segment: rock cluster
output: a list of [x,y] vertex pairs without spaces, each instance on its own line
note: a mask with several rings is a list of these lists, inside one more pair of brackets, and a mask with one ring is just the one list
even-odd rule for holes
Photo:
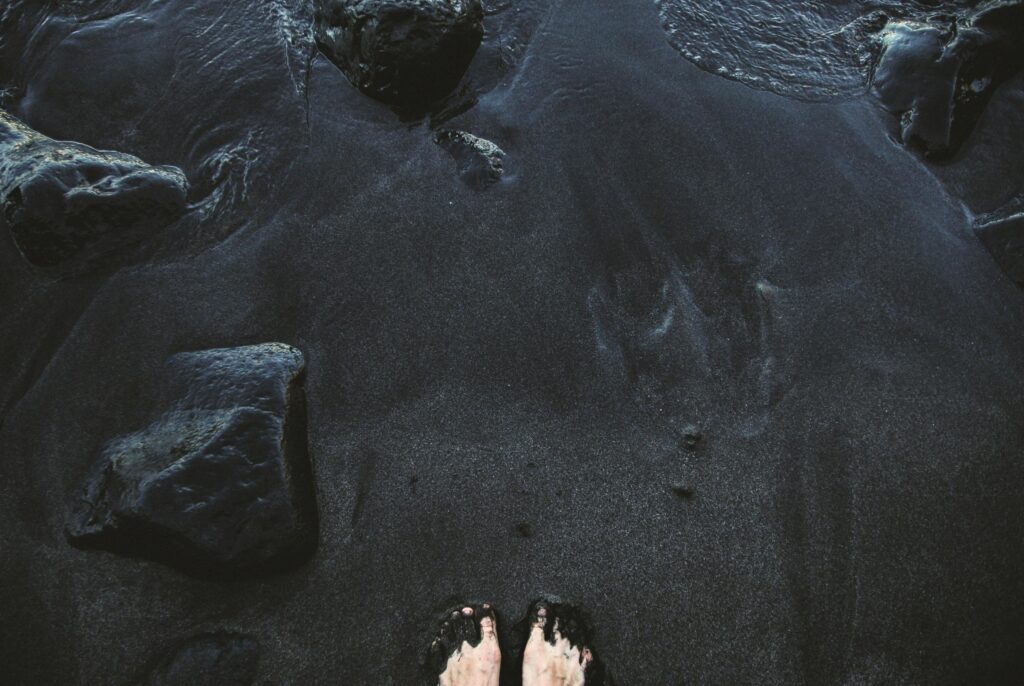
[[315,37],[320,50],[345,73],[351,82],[365,94],[403,110],[422,111],[431,103],[451,92],[459,83],[481,42],[483,11],[479,0],[317,0],[315,16]]
[[294,567],[312,555],[317,539],[316,507],[306,446],[303,355],[291,346],[275,343],[179,354],[171,358],[169,394],[178,399],[146,429],[112,440],[104,449],[81,496],[72,509],[65,533],[75,546],[110,550],[125,555],[154,558],[194,574],[205,576],[257,575]]
[[20,252],[29,263],[41,268],[78,268],[94,266],[166,226],[185,212],[188,186],[184,173],[176,167],[151,165],[129,154],[97,150],[83,144],[53,140],[35,131],[0,110],[0,202],[3,218]]

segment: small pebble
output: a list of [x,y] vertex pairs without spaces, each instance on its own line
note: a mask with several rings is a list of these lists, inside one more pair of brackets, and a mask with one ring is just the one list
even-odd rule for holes
[[694,490],[691,488],[680,483],[672,486],[672,492],[678,497],[687,500],[694,498]]

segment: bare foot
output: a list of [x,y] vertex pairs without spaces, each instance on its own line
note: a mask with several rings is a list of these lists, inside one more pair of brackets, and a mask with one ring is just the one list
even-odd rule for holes
[[437,671],[439,686],[498,686],[500,669],[500,653],[497,636],[497,615],[489,604],[477,605],[464,605],[453,610],[443,623],[429,650],[431,661]]
[[531,607],[527,617],[531,624],[528,638],[523,653],[522,686],[597,686],[604,681],[590,644],[592,631],[583,613],[577,608],[569,604],[537,601]]

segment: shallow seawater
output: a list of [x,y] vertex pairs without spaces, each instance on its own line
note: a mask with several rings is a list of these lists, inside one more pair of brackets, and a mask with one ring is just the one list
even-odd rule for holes
[[179,231],[163,237],[171,251],[200,249],[220,241],[246,218],[235,211],[250,193],[267,188],[271,180],[305,142],[308,69],[314,55],[306,3],[290,0],[264,0],[248,4],[185,0],[102,0],[94,2],[24,2],[16,0],[0,10],[0,106],[31,127],[54,139],[76,141],[100,149],[128,152],[156,164],[173,164],[187,173],[192,189],[190,200],[195,209]]
[[[319,58],[313,38],[312,4],[303,0],[258,0],[247,4],[214,0],[13,0],[0,4],[0,107],[49,137],[80,142],[97,148],[130,152],[150,162],[180,166],[190,179],[193,232],[183,231],[162,252],[203,249],[222,240],[248,219],[243,208],[248,197],[280,184],[275,181],[311,143],[308,116],[312,67]],[[552,0],[495,0],[487,3],[483,42],[458,88],[434,108],[431,118],[434,127],[474,107],[478,99],[508,78],[526,57],[533,33],[545,22]],[[400,124],[397,117],[384,116],[381,124]]]
[[736,4],[727,0],[655,0],[670,43],[686,58],[707,71],[782,95],[812,100],[823,100],[849,96],[862,92],[868,79],[874,53],[872,37],[888,20],[951,13],[977,5],[977,0],[941,0],[921,1],[865,0],[853,1],[813,0],[782,2],[771,0],[752,0]]

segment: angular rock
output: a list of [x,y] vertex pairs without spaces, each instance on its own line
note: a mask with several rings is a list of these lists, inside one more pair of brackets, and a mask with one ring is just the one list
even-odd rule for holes
[[303,354],[284,344],[266,344],[179,354],[170,359],[168,395],[177,400],[146,429],[113,440],[104,448],[80,499],[72,508],[66,531],[72,545],[159,560],[193,574],[203,576],[259,575],[298,566],[313,553],[317,540],[317,515],[306,442]]
[[450,153],[456,163],[459,176],[468,185],[479,190],[499,181],[504,171],[503,165],[504,151],[492,142],[462,131],[442,131],[435,135],[434,141]]
[[479,0],[317,0],[315,16],[315,37],[320,50],[345,73],[351,82],[365,94],[403,110],[422,111],[435,101],[451,92],[460,81],[481,42],[483,11]]
[[978,237],[1002,270],[1019,286],[1024,288],[1024,207],[1020,211],[1000,216],[984,218],[976,224],[975,230]]
[[1010,2],[988,2],[973,14],[959,19],[940,16],[927,21],[892,21],[879,33],[880,51],[872,82],[872,88],[884,107],[899,118],[900,136],[903,143],[919,150],[928,158],[944,159],[953,155],[974,128],[995,88],[1024,65],[1024,3],[1014,0]]
[[251,637],[237,634],[219,632],[196,636],[180,644],[166,656],[147,678],[140,683],[146,686],[248,686],[255,681],[259,658],[259,643]]
[[188,183],[183,171],[173,166],[152,166],[129,154],[97,150],[83,144],[53,140],[31,129],[0,110],[0,203],[3,217],[20,252],[29,263],[42,268],[94,266],[117,252],[133,245],[180,217],[185,212]]

